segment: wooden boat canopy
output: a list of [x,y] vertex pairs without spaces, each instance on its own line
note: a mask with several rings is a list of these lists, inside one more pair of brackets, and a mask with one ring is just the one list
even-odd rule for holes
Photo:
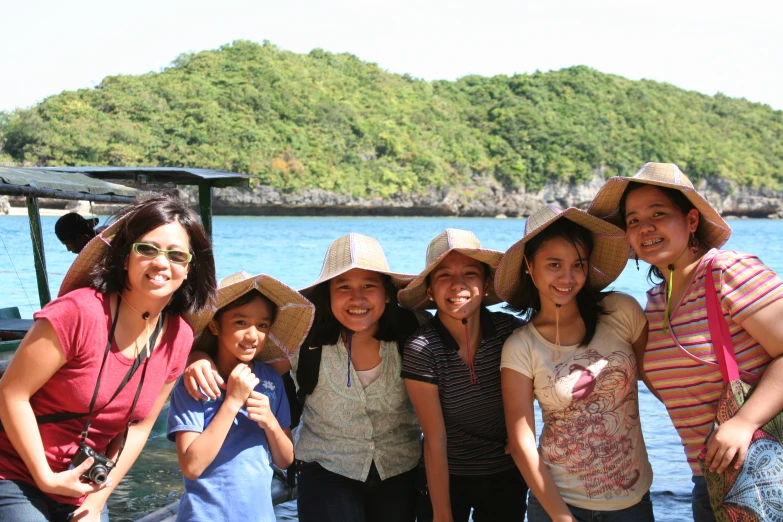
[[137,189],[89,177],[82,172],[68,172],[48,171],[42,168],[32,168],[0,167],[0,195],[8,195],[30,197],[39,197],[69,200],[81,200],[108,203],[129,203],[142,192]]
[[0,167],[0,195],[22,196],[26,198],[41,308],[51,300],[47,279],[38,198],[47,198],[123,204],[132,202],[135,198],[146,193],[159,191],[167,186],[186,185],[195,185],[199,187],[199,202],[201,219],[208,236],[212,235],[212,187],[248,187],[252,176],[225,171],[195,168],[169,167],[125,167],[86,166],[76,167]]

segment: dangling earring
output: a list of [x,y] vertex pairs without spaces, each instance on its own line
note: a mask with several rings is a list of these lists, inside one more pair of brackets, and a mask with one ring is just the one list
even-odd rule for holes
[[638,254],[634,252],[634,257],[637,271],[641,270],[640,269],[639,264],[639,259]]
[[698,253],[698,249],[700,244],[699,240],[693,232],[690,232],[689,240],[688,245],[691,249],[692,253],[694,254]]

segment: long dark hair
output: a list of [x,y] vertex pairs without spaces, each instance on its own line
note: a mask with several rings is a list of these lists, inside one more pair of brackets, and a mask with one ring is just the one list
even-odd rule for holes
[[[278,309],[277,305],[256,289],[252,289],[221,308],[214,315],[213,320],[219,323],[220,319],[225,312],[238,308],[250,302],[255,298],[259,297],[264,300],[269,308],[271,321],[269,326],[273,325],[277,317]],[[217,337],[207,326],[196,339],[193,346],[193,350],[201,351],[207,353],[214,361],[217,356]]]
[[119,292],[127,288],[127,275],[123,265],[130,253],[132,244],[145,234],[161,226],[177,222],[183,227],[188,235],[192,257],[188,276],[172,297],[166,309],[168,312],[180,315],[186,312],[194,312],[202,308],[216,296],[216,285],[214,261],[211,245],[206,233],[196,213],[177,198],[171,195],[161,195],[143,199],[121,209],[114,219],[124,218],[109,246],[106,254],[92,270],[92,286],[103,293]]
[[[680,191],[672,188],[635,182],[629,182],[621,198],[619,208],[620,215],[622,219],[622,226],[623,230],[627,230],[626,221],[626,201],[629,194],[641,188],[648,186],[652,186],[664,194],[676,208],[686,215],[695,207],[691,201]],[[665,281],[665,277],[658,267],[651,265],[648,271],[647,278],[651,284],[657,285]],[[701,217],[695,234],[699,244],[704,244],[704,239],[705,235]]]
[[[548,240],[559,237],[571,243],[576,250],[580,246],[584,249],[589,259],[594,245],[592,233],[583,227],[568,219],[563,218],[556,221],[525,243],[524,254],[528,260],[532,260],[536,254]],[[518,315],[527,323],[541,310],[541,304],[539,292],[530,274],[525,272],[527,267],[524,262],[520,268],[520,285],[516,292],[509,300],[505,308]],[[585,324],[586,332],[579,346],[586,346],[591,342],[597,327],[599,315],[607,315],[601,303],[603,298],[611,292],[601,292],[594,290],[587,281],[576,296],[576,301],[580,315]]]
[[[314,288],[308,297],[315,307],[315,313],[313,325],[303,345],[309,347],[332,345],[336,343],[344,327],[335,317],[332,312],[329,285],[329,281],[325,281]],[[384,289],[389,300],[379,321],[378,328],[374,335],[375,339],[383,341],[397,341],[399,308],[397,298],[397,289],[393,284],[390,276],[379,273],[382,279]]]

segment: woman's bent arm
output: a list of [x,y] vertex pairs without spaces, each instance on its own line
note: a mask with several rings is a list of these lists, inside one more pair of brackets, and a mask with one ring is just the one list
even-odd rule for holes
[[84,502],[74,513],[73,520],[80,520],[79,515],[89,517],[93,514],[100,514],[109,496],[120,482],[139,456],[146,442],[156,420],[163,406],[171,393],[176,381],[172,381],[164,384],[150,412],[145,419],[129,428],[127,440],[123,451],[118,461],[117,454],[123,434],[119,434],[110,445],[106,455],[117,463],[110,473],[111,485],[87,497]]
[[773,359],[765,371],[755,390],[735,416],[715,430],[708,443],[707,461],[711,470],[721,473],[728,467],[736,454],[738,458],[734,468],[739,469],[744,462],[753,433],[783,409],[783,323],[780,319],[783,315],[783,300],[777,300],[747,318],[741,325],[768,353]]
[[511,454],[531,491],[554,522],[576,522],[563,500],[550,473],[537,450],[535,436],[535,422],[533,404],[533,381],[528,377],[508,368],[501,368],[501,378],[504,408]]
[[659,401],[663,402],[659,394],[645,373],[643,364],[648,338],[649,324],[645,322],[645,325],[640,335],[632,344],[633,349],[637,363],[637,371],[640,379],[644,382],[648,389]]
[[40,433],[31,404],[30,399],[66,362],[59,340],[50,322],[45,319],[37,319],[13,356],[6,372],[0,382],[0,418],[11,443],[19,454],[39,489],[44,492],[66,496],[79,497],[98,490],[103,486],[82,483],[79,479],[81,468],[60,473],[53,473],[47,461]]
[[427,481],[434,514],[433,522],[453,522],[450,502],[448,465],[446,449],[447,438],[437,385],[410,379],[405,379],[407,391],[415,410],[424,435],[424,453]]

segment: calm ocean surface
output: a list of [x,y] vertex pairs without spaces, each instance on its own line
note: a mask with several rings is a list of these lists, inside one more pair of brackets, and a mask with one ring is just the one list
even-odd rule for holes
[[[524,227],[523,219],[430,218],[214,217],[214,239],[218,277],[222,278],[240,269],[253,273],[267,273],[296,288],[308,285],[317,278],[326,249],[332,240],[352,231],[376,237],[383,246],[393,271],[416,273],[423,268],[426,248],[430,239],[448,227],[461,228],[474,231],[486,248],[505,250],[521,237]],[[645,439],[655,475],[652,494],[656,518],[661,521],[690,521],[690,473],[678,438],[665,410],[642,385],[640,391],[640,406]],[[136,465],[110,500],[113,522],[129,520],[176,500],[183,489],[173,444],[164,439],[161,427],[148,444]],[[23,317],[30,317],[39,307],[27,217],[1,216],[0,225],[0,307],[19,306]],[[734,233],[726,248],[755,253],[776,272],[783,273],[783,221],[763,220],[732,220]],[[55,296],[66,271],[75,257],[58,242],[53,231],[56,217],[42,217],[50,289]],[[611,288],[631,294],[644,305],[647,287],[645,265],[638,272],[630,261],[628,267]],[[284,505],[278,509],[279,520],[296,520],[295,506]]]

